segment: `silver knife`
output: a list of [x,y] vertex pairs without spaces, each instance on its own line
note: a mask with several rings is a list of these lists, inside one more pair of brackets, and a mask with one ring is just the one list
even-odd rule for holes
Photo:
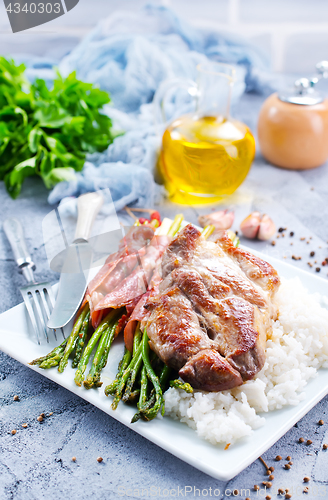
[[104,201],[102,195],[97,192],[81,195],[78,199],[78,218],[74,241],[70,246],[66,249],[62,267],[58,293],[54,308],[47,325],[50,329],[57,329],[62,328],[73,318],[80,306],[87,288],[87,279],[86,275],[91,266],[92,260],[92,248],[88,241],[93,223]]

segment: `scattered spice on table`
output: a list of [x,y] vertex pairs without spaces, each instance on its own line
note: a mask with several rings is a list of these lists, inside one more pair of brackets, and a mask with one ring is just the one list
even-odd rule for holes
[[312,440],[308,439],[306,442],[306,445],[311,445],[312,444]]
[[102,457],[98,457],[97,459],[98,463],[100,463],[104,460],[103,459]]
[[276,244],[275,240],[274,242],[273,240],[271,243],[272,246],[275,246]]
[[284,465],[284,469],[289,470],[291,467],[288,463]]
[[254,487],[253,487],[255,491],[258,491],[260,489],[259,485],[254,485]]
[[23,423],[22,426],[23,428],[27,428],[28,426],[28,424],[27,423]]
[[[266,469],[266,471],[268,475],[270,474],[271,470],[268,466],[267,464],[261,456],[260,455],[259,459],[265,467]],[[269,474],[268,473],[269,471]]]
[[320,426],[324,425],[324,422],[321,418],[318,422],[318,423]]
[[315,254],[315,252],[313,251],[310,252],[310,257],[313,257]]
[[300,437],[298,441],[300,442],[298,443],[303,443],[304,442],[304,438],[302,437]]
[[75,456],[73,456],[72,459],[73,462],[77,462],[75,461],[77,460]]
[[16,431],[15,429],[11,431],[11,434],[14,435],[17,433],[17,429]]
[[294,232],[292,230],[290,233],[290,237],[293,237],[294,236]]
[[14,395],[13,400],[15,401],[19,401],[19,396],[18,395]]
[[308,493],[309,489],[308,487],[305,487],[303,490],[304,493]]
[[37,421],[42,422],[43,421],[43,417],[41,415],[37,417]]
[[326,444],[323,444],[323,449],[326,450],[328,449],[328,444],[324,443]]
[[285,494],[285,499],[289,499],[292,498],[292,495],[288,493]]
[[291,459],[291,456],[287,456],[286,459],[288,461],[292,460]]
[[306,483],[310,482],[310,477],[306,476],[303,478],[304,483],[305,482]]
[[320,267],[316,267],[315,271],[316,269],[316,272],[320,272],[321,268]]
[[275,458],[276,461],[281,461],[282,459],[283,458],[279,455],[278,454]]

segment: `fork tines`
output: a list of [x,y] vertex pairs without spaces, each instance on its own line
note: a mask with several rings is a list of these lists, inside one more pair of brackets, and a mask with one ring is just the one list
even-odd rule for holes
[[[51,287],[50,283],[36,283],[38,284],[28,286],[21,288],[21,292],[30,317],[33,328],[36,334],[38,344],[42,343],[40,339],[44,336],[49,344],[48,328],[46,326],[55,302],[54,296]],[[54,330],[55,339],[57,340],[56,331]]]

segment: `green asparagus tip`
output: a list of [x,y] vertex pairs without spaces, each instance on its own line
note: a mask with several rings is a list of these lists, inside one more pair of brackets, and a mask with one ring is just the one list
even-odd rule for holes
[[118,384],[118,382],[116,379],[113,383],[105,387],[105,391],[104,391],[106,396],[112,395],[113,396],[115,395]]
[[44,369],[48,369],[59,365],[60,359],[52,358],[47,360],[46,360],[39,365],[40,368]]
[[139,421],[141,417],[141,413],[140,411],[138,412],[132,417],[131,422],[132,423],[134,423],[138,421],[138,419]]
[[74,380],[77,386],[81,387],[81,386],[83,382],[83,372],[82,374],[81,370],[77,370],[76,373]]
[[183,390],[188,393],[193,393],[193,387],[188,383],[186,383],[178,379],[174,380],[171,380],[170,383],[170,387],[172,387]]

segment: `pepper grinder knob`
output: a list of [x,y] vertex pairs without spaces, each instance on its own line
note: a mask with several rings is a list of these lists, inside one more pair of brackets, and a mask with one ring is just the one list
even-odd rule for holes
[[302,94],[310,88],[311,86],[310,80],[307,78],[301,78],[297,80],[296,80],[294,84],[295,89],[297,93]]
[[319,74],[322,75],[323,78],[328,78],[328,61],[324,60],[316,64],[316,69]]

